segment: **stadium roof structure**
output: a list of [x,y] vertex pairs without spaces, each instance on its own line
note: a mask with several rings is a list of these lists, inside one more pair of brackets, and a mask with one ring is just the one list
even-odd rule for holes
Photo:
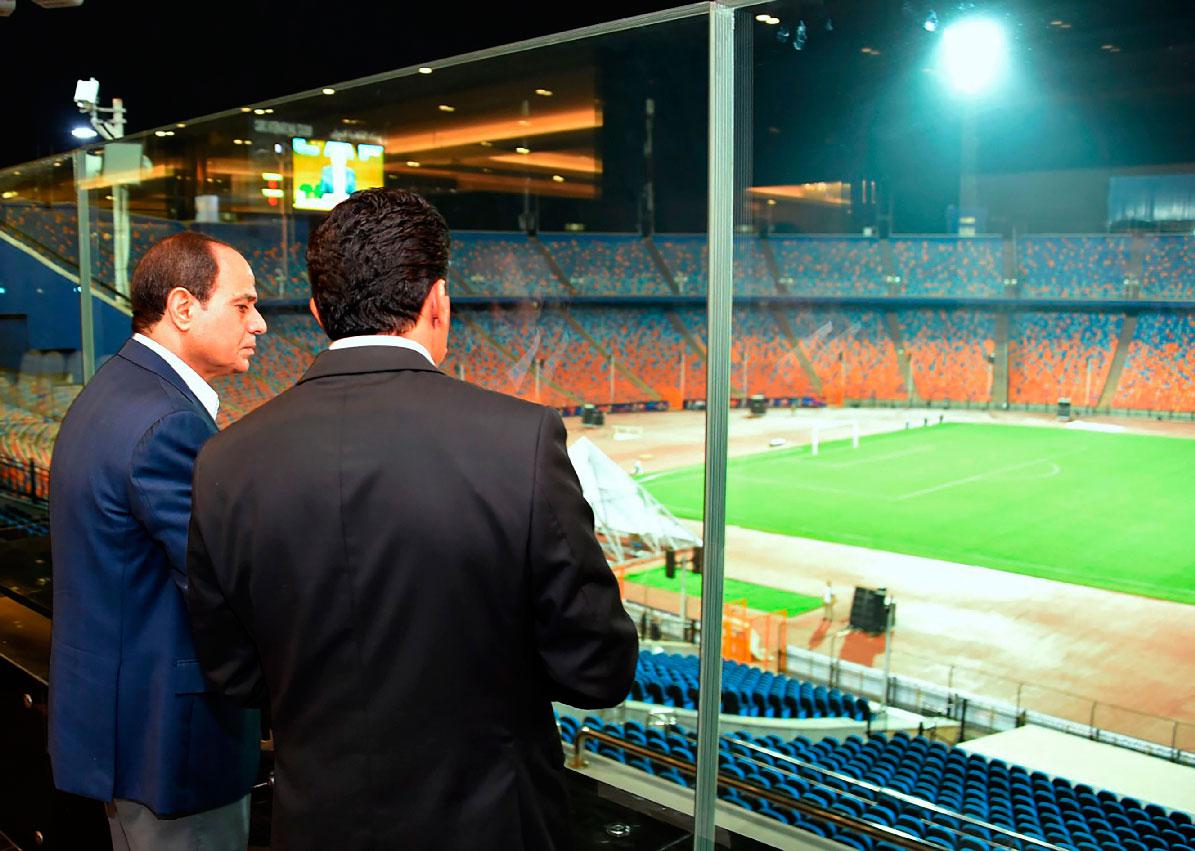
[[686,549],[701,545],[701,539],[695,535],[616,463],[587,438],[582,437],[569,447],[568,454],[580,480],[584,497],[593,509],[597,534],[609,561],[614,565],[633,558],[663,553],[667,549]]

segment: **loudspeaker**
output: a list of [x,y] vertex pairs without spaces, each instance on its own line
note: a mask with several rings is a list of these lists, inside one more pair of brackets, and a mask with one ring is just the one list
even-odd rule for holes
[[699,575],[703,572],[704,553],[703,546],[694,546],[692,554],[692,572]]
[[874,634],[880,634],[886,631],[888,619],[888,607],[886,603],[887,592],[885,588],[873,589],[856,587],[852,601],[850,616],[850,627]]
[[673,549],[669,548],[665,550],[665,574],[668,579],[675,578],[676,572],[676,554]]

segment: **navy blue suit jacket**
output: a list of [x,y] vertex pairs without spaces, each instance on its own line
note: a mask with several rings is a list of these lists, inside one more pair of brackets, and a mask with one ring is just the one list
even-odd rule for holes
[[195,654],[185,602],[187,533],[190,513],[193,463],[200,448],[218,428],[179,375],[159,355],[132,339],[96,373],[65,415],[54,449],[49,482],[54,591],[48,740],[55,784],[61,790],[101,800],[126,799],[141,802],[161,816],[191,813],[225,805],[245,795],[254,782],[259,758],[260,716],[208,691]]

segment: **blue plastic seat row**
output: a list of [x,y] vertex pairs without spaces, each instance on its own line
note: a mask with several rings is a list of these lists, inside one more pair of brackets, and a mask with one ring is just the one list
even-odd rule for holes
[[[722,737],[719,746],[719,771],[764,789],[920,837],[940,847],[961,850],[1030,847],[999,832],[1015,832],[1076,851],[1195,851],[1195,828],[1190,815],[1043,774],[900,733],[891,736],[824,738],[815,743],[802,735],[786,740],[774,733],[761,736],[739,731]],[[624,724],[607,724],[591,715],[585,724],[659,753],[692,762],[695,742],[691,734],[678,726],[665,730],[629,721]],[[785,807],[732,790],[723,790],[723,799],[796,828],[824,835],[829,828]],[[672,767],[638,755],[622,754],[614,745],[589,743],[586,747],[632,767],[689,787],[693,779]],[[884,793],[860,789],[823,772],[845,773],[929,801],[951,813],[930,812]],[[886,844],[848,831],[833,831],[834,839],[845,845],[879,850]],[[573,741],[580,723],[568,717],[559,720],[565,742]],[[945,766],[963,766],[962,775],[949,773]]]
[[[870,718],[870,708],[866,700],[840,691],[760,670],[748,665],[726,661],[723,669],[722,712],[726,714],[789,719],[828,717],[843,717],[864,722]],[[697,709],[698,695],[697,656],[659,653],[641,656],[629,697],[634,700],[687,709]]]

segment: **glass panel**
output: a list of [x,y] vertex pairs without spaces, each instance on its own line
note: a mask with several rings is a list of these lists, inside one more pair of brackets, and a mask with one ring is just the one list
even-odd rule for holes
[[[328,341],[307,310],[306,238],[329,209],[353,191],[375,186],[411,188],[423,194],[443,213],[453,233],[449,275],[453,320],[445,373],[563,411],[573,460],[596,515],[599,538],[625,593],[627,609],[643,631],[643,669],[626,705],[598,712],[556,706],[566,749],[592,755],[579,772],[625,786],[672,812],[666,831],[649,817],[629,822],[634,848],[656,848],[687,839],[693,808],[697,681],[679,701],[646,688],[651,660],[679,652],[695,663],[700,582],[682,590],[690,622],[680,621],[678,592],[661,588],[669,552],[688,565],[701,556],[702,499],[673,514],[639,485],[670,466],[703,464],[705,376],[705,259],[694,253],[692,280],[667,260],[673,238],[701,245],[706,229],[708,26],[705,5],[520,49],[452,60],[172,125],[90,150],[84,188],[90,207],[92,280],[104,293],[121,294],[143,252],[167,235],[195,229],[240,250],[253,268],[267,324],[249,373],[218,381],[221,426],[235,421],[295,383]],[[599,807],[577,813],[577,831],[605,839],[621,828]],[[121,336],[97,338],[97,353],[111,354],[127,334],[127,310]]]
[[[0,172],[0,436],[0,489],[43,503],[47,495],[46,471],[57,425],[79,386],[80,302],[77,261],[78,248],[70,156],[23,164]],[[30,519],[17,512],[0,518],[0,528],[22,529]]]
[[[736,23],[735,236],[724,636],[721,825],[731,826],[744,810],[857,849],[883,840],[859,820],[958,848],[1150,844],[1154,831],[1176,831],[1195,802],[1156,780],[1194,761],[1179,652],[1160,636],[1189,630],[1193,505],[1177,474],[1195,460],[1190,424],[1195,262],[1189,154],[1182,143],[1192,96],[1172,49],[1172,27],[1190,24],[1190,11],[1155,3],[1126,20],[1127,5],[955,7],[910,3],[882,11],[844,3],[775,3],[741,7]],[[699,238],[659,237],[669,262],[699,289],[709,243]],[[700,487],[700,471],[672,470],[648,484],[664,505],[683,511]],[[809,804],[856,821],[850,825],[800,807]]]
[[[24,164],[0,171],[0,550],[0,597],[12,597],[38,613],[47,614],[51,606],[46,511],[49,460],[61,418],[78,391],[82,373],[80,354],[81,331],[77,233],[70,156]],[[6,600],[7,616],[17,615],[16,631],[4,642],[11,657],[26,670],[40,671],[48,660],[30,658],[23,640],[48,639],[48,623],[43,631],[41,617],[21,615],[23,608]]]

